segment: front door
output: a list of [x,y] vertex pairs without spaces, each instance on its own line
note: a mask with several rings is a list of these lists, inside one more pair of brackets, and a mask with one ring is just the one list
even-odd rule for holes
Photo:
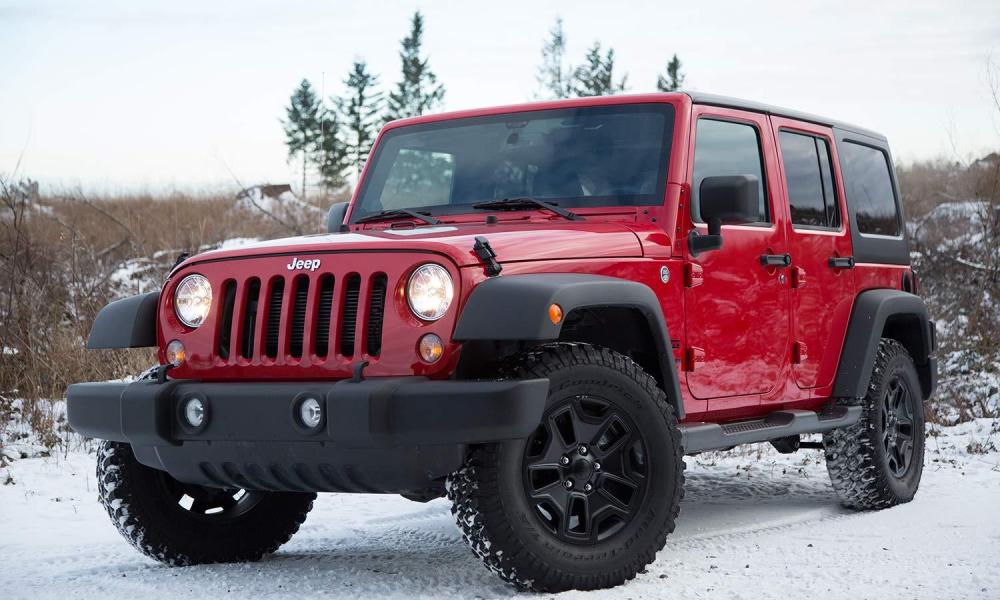
[[788,245],[792,260],[791,270],[793,327],[791,360],[793,377],[798,387],[806,389],[829,385],[834,377],[853,301],[853,277],[850,236],[842,217],[844,210],[844,194],[838,171],[832,132],[829,128],[772,116],[772,122],[778,143],[782,174],[783,195],[782,209],[788,211]]
[[759,221],[748,225],[723,225],[721,248],[688,257],[686,284],[686,346],[684,364],[689,391],[697,399],[708,399],[708,412],[735,417],[760,403],[760,396],[781,385],[787,363],[790,323],[788,268],[778,263],[788,251],[783,211],[775,210],[781,187],[772,184],[778,172],[774,142],[766,115],[697,105],[694,109],[690,215],[693,228],[701,234],[708,233],[698,210],[698,189],[705,176],[752,175],[760,181]]

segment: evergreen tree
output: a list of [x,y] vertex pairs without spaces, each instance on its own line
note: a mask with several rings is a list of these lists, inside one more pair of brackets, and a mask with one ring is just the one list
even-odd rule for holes
[[539,67],[536,78],[542,89],[541,97],[558,99],[571,97],[573,82],[573,71],[571,67],[564,66],[565,46],[565,36],[563,30],[563,22],[561,18],[557,18],[556,23],[549,32],[549,38],[544,44],[542,50],[542,63]]
[[320,116],[320,133],[316,146],[316,162],[323,186],[328,190],[335,191],[342,187],[347,183],[345,175],[350,166],[347,146],[344,141],[343,136],[341,119],[337,111],[324,108]]
[[443,100],[445,89],[443,85],[438,83],[435,75],[429,67],[428,60],[420,58],[423,32],[423,18],[418,10],[413,16],[409,35],[401,40],[400,58],[402,65],[402,79],[398,83],[395,91],[390,92],[387,104],[386,120],[390,120],[420,115],[440,105]]
[[302,162],[302,187],[300,191],[304,200],[307,194],[307,175],[310,163],[314,158],[316,146],[320,129],[320,114],[322,110],[321,102],[314,92],[308,80],[303,79],[291,96],[290,104],[286,109],[286,120],[282,121],[286,137],[289,162],[299,156]]
[[586,53],[584,64],[577,68],[574,73],[573,92],[577,97],[610,95],[625,91],[627,75],[616,81],[614,71],[614,50],[609,48],[603,56],[600,42],[596,42]]
[[657,90],[661,92],[671,92],[679,90],[682,86],[684,82],[685,76],[681,71],[681,62],[675,53],[668,63],[666,70],[666,76],[662,75],[658,75],[657,80]]
[[383,94],[376,89],[378,85],[378,77],[368,71],[367,64],[363,61],[355,61],[351,71],[345,80],[345,84],[348,88],[348,95],[337,101],[345,132],[345,145],[347,153],[347,164],[355,169],[355,174],[359,177],[381,123],[379,115],[382,109],[383,101]]

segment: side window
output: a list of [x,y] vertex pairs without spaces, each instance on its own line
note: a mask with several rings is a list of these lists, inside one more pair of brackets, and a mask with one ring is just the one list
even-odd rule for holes
[[401,149],[391,167],[379,199],[383,210],[398,208],[416,207],[450,203],[452,184],[454,173],[454,156],[450,154],[425,150]]
[[840,224],[839,211],[832,176],[829,146],[825,140],[812,136],[782,130],[779,134],[779,142],[784,168],[793,225],[828,228],[837,228]]
[[896,200],[891,178],[887,156],[884,152],[876,148],[856,143],[845,141],[842,147],[842,163],[848,202],[853,207],[859,233],[866,234],[896,236],[900,235],[900,228]]
[[747,124],[704,118],[697,122],[693,174],[692,207],[693,217],[696,222],[702,222],[700,216],[699,189],[703,179],[712,176],[751,175],[758,177],[759,183],[759,223],[770,223],[760,140],[756,127]]

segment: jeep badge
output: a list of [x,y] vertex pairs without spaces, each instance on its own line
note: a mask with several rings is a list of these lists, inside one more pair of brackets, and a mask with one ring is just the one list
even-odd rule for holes
[[288,271],[301,270],[315,271],[319,267],[321,263],[319,259],[308,260],[304,260],[296,258],[292,259],[290,263],[286,267]]

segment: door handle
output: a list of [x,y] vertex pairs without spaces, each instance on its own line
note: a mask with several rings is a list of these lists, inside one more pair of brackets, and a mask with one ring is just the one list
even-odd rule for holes
[[790,254],[786,253],[784,254],[765,254],[760,256],[760,262],[762,266],[785,267],[790,267],[792,260]]
[[849,269],[855,267],[855,259],[851,256],[846,257],[833,257],[829,258],[828,263],[831,268]]

